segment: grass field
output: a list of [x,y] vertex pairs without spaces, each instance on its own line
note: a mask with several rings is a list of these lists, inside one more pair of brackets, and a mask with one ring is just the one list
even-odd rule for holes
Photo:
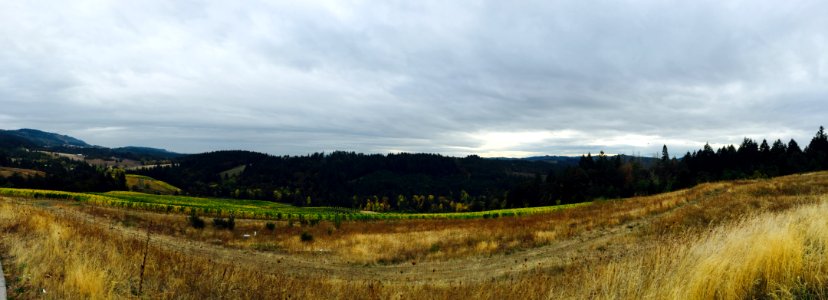
[[[828,171],[763,180],[746,180],[703,184],[690,189],[646,197],[637,197],[505,218],[437,219],[399,219],[306,223],[289,220],[238,219],[234,231],[211,225],[199,230],[190,226],[185,215],[107,205],[88,200],[75,201],[73,197],[103,197],[117,199],[115,195],[70,194],[64,198],[13,195],[0,198],[0,252],[8,277],[10,296],[19,299],[41,298],[142,299],[266,298],[271,299],[345,298],[352,299],[756,299],[828,299],[828,213]],[[24,193],[19,190],[4,190],[3,194]],[[139,197],[125,192],[121,197]]]
[[240,218],[263,219],[273,220],[302,219],[332,220],[338,218],[349,220],[429,219],[465,219],[507,217],[540,214],[573,207],[589,205],[588,203],[541,207],[508,209],[480,212],[448,213],[383,213],[365,212],[353,209],[332,207],[298,207],[269,201],[209,198],[169,195],[162,195],[119,191],[103,193],[76,193],[57,191],[22,189],[0,188],[0,195],[22,197],[53,199],[62,199],[93,203],[104,205],[162,212],[187,214],[194,213],[199,215],[219,217],[228,217],[232,215]]

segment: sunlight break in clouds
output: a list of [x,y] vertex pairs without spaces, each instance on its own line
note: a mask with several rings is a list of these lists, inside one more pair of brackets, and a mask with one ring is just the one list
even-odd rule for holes
[[471,134],[472,139],[481,142],[480,146],[472,148],[475,152],[487,157],[518,157],[536,155],[541,154],[537,152],[515,150],[518,149],[524,149],[530,146],[535,146],[543,144],[553,144],[560,141],[574,137],[577,133],[572,130],[562,130],[560,131],[533,131],[511,132],[483,132]]

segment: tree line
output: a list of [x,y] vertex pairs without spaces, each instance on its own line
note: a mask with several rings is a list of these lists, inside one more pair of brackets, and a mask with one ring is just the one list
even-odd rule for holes
[[[136,171],[141,174],[167,181],[192,194],[205,196],[259,199],[289,203],[301,206],[341,206],[377,211],[448,212],[551,205],[652,194],[690,187],[699,183],[721,180],[770,177],[808,171],[828,169],[828,144],[823,127],[803,151],[794,139],[786,143],[779,140],[769,143],[765,140],[758,142],[746,137],[740,146],[731,145],[715,150],[708,144],[698,151],[689,152],[680,158],[671,157],[665,144],[660,160],[601,154],[581,156],[575,164],[552,164],[540,161],[483,159],[477,156],[449,157],[436,154],[362,154],[350,152],[317,153],[304,156],[276,156],[244,151],[221,151],[183,157],[171,166]],[[235,173],[223,171],[237,169]]]
[[619,159],[608,157],[602,153],[595,157],[590,155],[582,156],[578,166],[567,168],[559,172],[550,173],[544,185],[536,183],[525,188],[522,192],[528,194],[527,199],[538,199],[539,203],[530,203],[534,205],[550,204],[550,199],[561,199],[566,203],[580,202],[601,198],[613,198],[652,194],[690,187],[700,183],[715,181],[751,178],[763,178],[828,169],[828,139],[822,126],[804,150],[792,139],[786,143],[778,139],[770,144],[765,140],[758,142],[746,137],[739,146],[730,145],[714,150],[708,143],[700,150],[686,153],[681,159],[671,158],[666,145],[663,146],[661,157],[653,167],[645,168],[637,161],[622,163]]
[[[828,169],[828,139],[821,126],[804,150],[796,141],[755,141],[746,137],[739,146],[729,145],[714,150],[709,144],[696,151],[686,153],[680,158],[672,157],[664,144],[660,158],[645,158],[599,153],[553,164],[546,161],[511,159],[488,159],[473,155],[465,157],[450,157],[437,154],[365,154],[350,152],[317,153],[301,156],[277,156],[245,151],[218,151],[175,158],[171,165],[132,171],[172,183],[190,195],[275,201],[302,206],[329,206],[348,207],[374,211],[429,212],[452,212],[553,205],[660,193],[693,186],[705,182],[749,178],[761,178]],[[80,161],[74,161],[20,148],[0,148],[0,166],[37,170],[46,175],[22,175],[0,176],[0,186],[75,191],[105,191],[126,189],[124,171],[95,167]]]
[[[548,171],[549,163],[514,160],[494,160],[471,156],[461,158],[444,156],[437,154],[365,154],[350,152],[317,153],[303,156],[275,156],[243,151],[220,151],[184,157],[178,160],[174,165],[134,171],[137,173],[166,181],[191,194],[206,196],[271,200],[303,206],[333,206],[350,207],[378,211],[394,210],[399,211],[451,211],[503,207],[509,189],[524,180],[525,176],[515,174],[531,174]],[[472,201],[486,199],[485,204]],[[237,173],[225,171],[243,169]]]

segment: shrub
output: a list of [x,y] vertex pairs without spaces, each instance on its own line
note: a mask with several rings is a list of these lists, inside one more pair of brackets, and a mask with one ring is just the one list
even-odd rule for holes
[[306,231],[303,231],[300,236],[301,241],[304,242],[312,242],[314,238],[313,235]]
[[233,230],[235,226],[234,216],[232,215],[227,219],[219,218],[215,218],[213,219],[213,223],[214,227],[221,229]]
[[265,224],[266,229],[270,230],[271,231],[275,230],[276,226],[276,224],[271,222],[269,222]]
[[439,243],[435,243],[433,244],[432,244],[429,250],[429,252],[434,253],[440,251],[441,246],[440,245]]
[[334,217],[334,225],[336,229],[339,229],[341,227],[342,219],[341,215],[340,214],[336,214]]
[[194,228],[200,229],[205,227],[205,221],[197,215],[196,214],[195,212],[191,212],[190,216],[188,218],[190,225]]

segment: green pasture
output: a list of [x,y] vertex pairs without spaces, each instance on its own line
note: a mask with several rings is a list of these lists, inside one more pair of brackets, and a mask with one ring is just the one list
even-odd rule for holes
[[27,189],[0,188],[0,195],[11,197],[69,200],[109,206],[160,212],[188,214],[193,213],[204,216],[225,217],[233,215],[239,218],[278,220],[383,220],[406,219],[463,219],[508,217],[547,213],[564,209],[587,205],[591,203],[585,203],[540,207],[506,209],[477,212],[445,213],[383,213],[365,212],[349,208],[327,207],[298,207],[286,204],[257,200],[246,200],[146,194],[142,193],[118,191],[103,193],[78,193],[58,191]]

